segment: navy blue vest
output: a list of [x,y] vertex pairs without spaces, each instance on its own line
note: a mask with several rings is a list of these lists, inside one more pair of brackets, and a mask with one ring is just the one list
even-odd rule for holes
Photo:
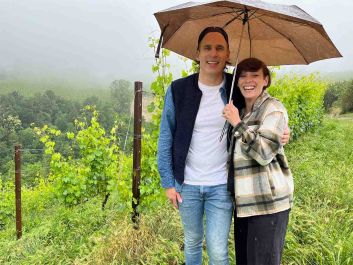
[[[198,86],[198,74],[194,74],[187,77],[176,80],[172,82],[171,87],[175,111],[175,128],[173,140],[172,154],[173,164],[173,174],[176,180],[180,184],[182,184],[184,180],[184,171],[188,152],[193,132],[194,126],[200,103],[202,95],[202,93]],[[239,109],[244,108],[244,99],[238,87],[235,84],[233,95],[232,97],[234,105]],[[226,73],[226,86],[227,98],[229,98],[232,80],[232,75]],[[227,135],[223,136],[227,138]]]

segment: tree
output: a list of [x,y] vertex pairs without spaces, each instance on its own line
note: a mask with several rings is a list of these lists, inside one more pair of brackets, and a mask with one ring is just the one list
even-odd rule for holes
[[342,109],[344,113],[351,112],[353,112],[353,79],[349,81],[347,81],[345,89],[342,96]]
[[130,109],[133,98],[133,92],[131,82],[125,80],[119,79],[121,80],[116,80],[111,83],[110,88],[111,97],[112,99],[115,112],[116,112],[122,115],[122,114],[126,114],[126,115],[130,114]]
[[21,121],[17,115],[15,116],[14,116],[10,114],[9,115],[3,114],[0,120],[0,128],[1,132],[0,139],[2,141],[8,141],[9,135],[10,135],[16,131],[17,129],[21,128]]

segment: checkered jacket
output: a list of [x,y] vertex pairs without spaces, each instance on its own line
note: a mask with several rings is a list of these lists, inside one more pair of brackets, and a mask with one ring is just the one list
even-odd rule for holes
[[293,192],[294,188],[292,175],[285,155],[283,147],[280,142],[282,136],[288,120],[287,112],[281,102],[274,98],[264,91],[256,101],[251,112],[244,116],[241,122],[232,129],[231,136],[231,141],[229,151],[229,158],[228,163],[233,162],[230,170],[234,170],[234,175],[230,173],[234,178],[234,191],[236,210],[237,217],[244,217],[276,213],[286,210],[292,207],[293,201]]

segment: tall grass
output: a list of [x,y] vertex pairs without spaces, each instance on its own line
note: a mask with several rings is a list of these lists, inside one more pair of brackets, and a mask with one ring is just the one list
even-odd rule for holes
[[[326,119],[317,132],[307,134],[285,148],[295,177],[295,205],[291,212],[283,259],[283,264],[324,265],[344,265],[353,264],[353,194],[351,190],[353,183],[353,169],[352,165],[353,153],[353,122]],[[181,264],[182,256],[182,250],[176,247],[182,243],[181,229],[177,213],[170,208],[167,204],[164,209],[159,209],[157,213],[144,216],[143,231],[137,232],[130,228],[130,232],[125,232],[125,236],[119,236],[113,235],[108,237],[109,244],[100,246],[98,251],[92,253],[90,265],[102,259],[108,264]],[[132,250],[131,243],[140,250],[144,247],[145,251],[133,257],[125,255],[130,251],[120,251],[124,246]],[[231,264],[235,264],[234,259],[234,247],[231,235],[230,242],[230,256]],[[137,236],[141,232],[145,236],[139,238],[126,236],[131,233]],[[122,230],[121,222],[115,230]],[[207,265],[207,256],[203,263]]]
[[[143,214],[140,220],[140,229],[136,230],[130,222],[130,212],[120,212],[113,195],[109,200],[105,212],[100,209],[101,199],[94,199],[76,207],[66,208],[48,196],[52,203],[40,203],[40,210],[35,208],[36,201],[28,202],[26,207],[32,207],[24,221],[25,231],[21,240],[16,241],[14,227],[0,231],[0,264],[146,264],[150,265],[171,264],[182,264],[183,260],[182,242],[183,238],[181,224],[177,211],[168,203],[159,206]],[[325,119],[321,127],[317,132],[307,134],[285,147],[295,179],[295,205],[291,212],[283,259],[283,265],[344,265],[353,264],[353,195],[351,191],[353,186],[353,120]],[[230,235],[230,254],[231,264],[235,264],[233,239]],[[204,265],[208,261],[205,254]]]
[[316,133],[308,134],[286,148],[291,167],[295,178],[295,205],[292,211],[284,256],[284,264],[333,264],[353,264],[353,195],[351,191],[353,186],[353,168],[352,164],[353,156],[353,121],[326,119],[323,125]]
[[101,211],[98,200],[94,200],[73,208],[64,207],[57,202],[53,201],[51,206],[44,211],[32,211],[32,215],[28,215],[24,220],[23,231],[23,236],[21,240],[16,241],[14,227],[0,233],[0,264],[71,264],[79,257],[89,255],[92,248],[97,244],[97,240],[108,231],[110,220],[106,212]]

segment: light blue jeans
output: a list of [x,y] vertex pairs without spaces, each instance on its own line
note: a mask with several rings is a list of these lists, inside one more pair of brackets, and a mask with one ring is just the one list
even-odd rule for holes
[[230,196],[227,190],[227,184],[212,186],[201,186],[184,184],[175,188],[180,192],[182,199],[182,203],[179,203],[179,212],[182,220],[184,231],[184,250],[186,265],[202,265],[202,245],[204,234],[204,218],[206,227],[206,246],[210,265],[229,265],[228,248],[228,242],[233,210],[233,204]]

